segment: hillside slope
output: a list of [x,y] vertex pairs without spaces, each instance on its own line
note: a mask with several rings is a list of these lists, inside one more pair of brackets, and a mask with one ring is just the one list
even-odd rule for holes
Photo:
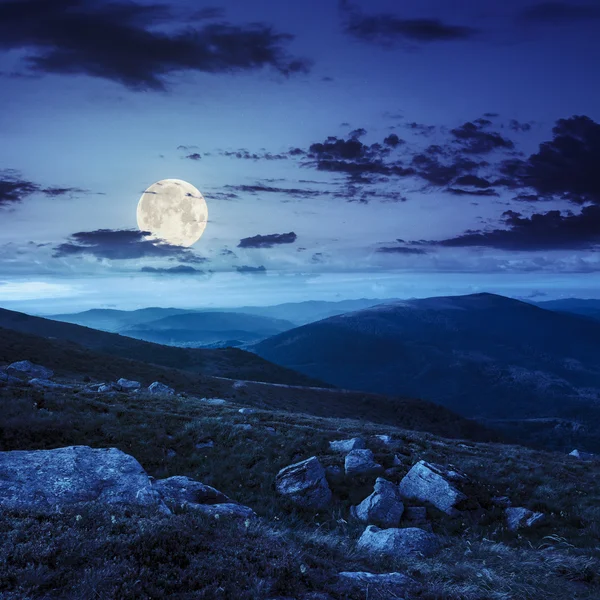
[[226,340],[234,340],[238,342],[250,342],[259,340],[293,328],[294,324],[289,321],[256,315],[233,312],[199,312],[172,315],[156,320],[137,324],[133,327],[120,330],[122,335],[157,343],[172,345],[204,345]]
[[[493,431],[437,405],[419,400],[324,388],[297,386],[280,383],[259,383],[243,380],[243,374],[257,372],[252,363],[246,366],[241,362],[219,366],[229,378],[212,376],[121,357],[94,352],[68,341],[42,338],[0,328],[0,365],[26,359],[51,368],[62,378],[81,380],[86,377],[99,381],[114,381],[121,377],[140,381],[145,387],[157,380],[185,393],[197,396],[226,398],[247,405],[276,410],[287,410],[323,417],[364,419],[377,423],[404,427],[450,437],[487,441],[501,439]],[[303,376],[267,363],[274,378],[286,379],[292,382]],[[268,368],[261,366],[261,371],[266,373]],[[302,383],[313,381],[307,378]]]
[[548,311],[523,302],[489,294],[402,301],[331,318],[283,333],[257,344],[254,349],[260,356],[335,385],[368,391],[425,398],[440,403],[463,415],[475,418],[520,420],[553,417],[568,421],[572,425],[556,428],[551,421],[542,432],[537,421],[534,434],[521,424],[517,430],[522,439],[536,440],[557,447],[566,448],[575,439],[584,439],[590,448],[600,449],[600,437],[596,431],[600,413],[600,325],[578,316]]
[[251,353],[232,348],[208,350],[170,347],[133,339],[113,333],[104,332],[76,325],[28,315],[8,310],[0,309],[0,327],[23,333],[73,342],[100,353],[192,372],[198,374],[219,376],[297,385],[323,385],[316,380],[273,364]]
[[583,299],[572,298],[568,299],[564,299],[534,303],[538,306],[550,310],[576,314],[592,318],[600,321],[600,300],[594,299]]

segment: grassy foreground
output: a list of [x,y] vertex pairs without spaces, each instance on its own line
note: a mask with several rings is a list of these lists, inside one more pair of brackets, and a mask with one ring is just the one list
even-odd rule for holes
[[[46,598],[108,599],[117,598],[314,598],[366,598],[366,594],[341,588],[336,576],[340,571],[363,570],[379,573],[396,570],[413,576],[423,587],[416,597],[427,600],[598,599],[600,595],[600,463],[584,463],[556,453],[539,452],[515,446],[448,439],[382,425],[267,410],[250,415],[238,414],[239,405],[212,406],[194,398],[131,396],[123,394],[108,398],[85,392],[43,392],[24,387],[0,389],[0,450],[53,448],[77,444],[118,448],[132,455],[156,478],[184,474],[213,486],[258,512],[260,521],[243,523],[210,520],[189,512],[167,517],[114,507],[107,510],[92,504],[54,513],[5,512],[0,517],[0,598],[14,600]],[[459,520],[430,511],[433,530],[441,536],[444,548],[435,558],[400,557],[396,560],[374,559],[356,552],[354,543],[364,528],[348,520],[348,508],[372,492],[373,478],[349,482],[342,477],[330,482],[336,500],[331,510],[318,514],[295,510],[275,493],[274,480],[279,468],[316,454],[326,466],[343,465],[343,458],[329,451],[328,441],[356,435],[369,436],[390,433],[398,442],[393,450],[369,440],[379,462],[389,469],[396,453],[402,462],[388,478],[397,483],[418,459],[453,465],[466,472],[472,480],[470,495],[482,507]],[[502,511],[489,501],[496,495],[509,495],[514,505],[544,511],[549,517],[540,529],[516,534],[506,531]],[[197,443],[212,440],[215,447],[196,449]],[[369,590],[368,598],[393,597]]]

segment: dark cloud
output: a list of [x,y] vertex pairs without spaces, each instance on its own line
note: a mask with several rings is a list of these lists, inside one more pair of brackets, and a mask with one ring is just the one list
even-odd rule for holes
[[187,265],[179,265],[179,266],[167,268],[145,267],[141,268],[141,272],[148,273],[162,274],[175,275],[198,275],[206,273],[203,271]]
[[498,192],[492,189],[466,189],[462,188],[449,187],[445,191],[455,196],[466,196],[489,197],[495,197],[499,196]]
[[489,118],[495,118],[500,116],[499,113],[493,112],[487,112],[483,114],[484,117]]
[[532,126],[532,122],[520,122],[515,119],[510,119],[508,126],[512,131],[519,132],[526,132],[531,130]]
[[480,161],[478,163],[470,158],[459,156],[454,156],[451,162],[441,162],[438,159],[426,154],[418,154],[413,156],[412,163],[419,177],[425,180],[428,184],[439,187],[450,185],[453,182],[458,178],[466,175],[470,175],[475,171],[481,167],[488,164]]
[[519,212],[509,211],[504,213],[504,222],[507,228],[487,231],[469,231],[457,237],[437,242],[437,245],[448,247],[488,247],[506,250],[534,251],[539,250],[582,250],[600,247],[600,206],[592,205],[583,208],[579,214],[568,213],[564,214],[557,210],[534,214],[529,217],[524,217]]
[[572,2],[566,2],[550,1],[536,4],[523,10],[518,17],[520,21],[532,24],[563,24],[570,21],[586,21],[596,19],[600,19],[600,7]]
[[570,118],[558,120],[553,130],[553,139],[541,144],[537,153],[533,154],[524,160],[517,159],[507,160],[502,164],[501,173],[515,187],[530,188],[542,198],[561,198],[579,204],[589,202],[600,204],[600,125],[586,116],[574,116]]
[[445,23],[438,19],[421,18],[417,19],[405,19],[392,14],[381,13],[383,14],[368,15],[359,10],[354,4],[345,1],[341,3],[344,21],[344,28],[346,33],[363,41],[389,46],[397,44],[442,42],[466,40],[473,38],[479,31],[471,27]]
[[413,122],[404,125],[404,127],[418,134],[426,136],[431,134],[435,131],[436,127],[433,125],[429,125]]
[[349,137],[353,139],[358,139],[365,136],[367,133],[366,129],[362,128],[359,128],[352,131],[348,134]]
[[[139,4],[124,1],[98,2],[91,0],[6,0],[0,4],[0,49],[26,51],[25,67],[29,73],[82,74],[112,80],[136,90],[165,89],[167,77],[171,74],[186,71],[217,73],[254,70],[269,67],[284,75],[308,71],[308,62],[289,56],[283,48],[294,36],[274,32],[271,27],[263,24],[233,25],[224,22],[204,23],[199,27],[172,11],[167,5]],[[211,19],[221,13],[210,12],[196,13],[196,19]],[[169,23],[169,30],[156,28]]]
[[244,248],[270,248],[277,245],[288,244],[294,243],[298,237],[293,231],[288,233],[280,234],[258,235],[252,237],[241,239],[237,247]]
[[191,154],[186,156],[186,158],[192,160],[196,161],[201,160],[202,156],[198,153],[193,153]]
[[102,229],[93,231],[75,233],[71,235],[69,241],[59,245],[55,248],[54,257],[89,255],[101,259],[121,260],[130,259],[138,259],[146,257],[156,257],[173,259],[187,263],[197,263],[206,262],[204,258],[198,256],[186,248],[170,245],[159,241],[148,239],[149,233],[136,230],[115,230]]
[[399,147],[398,146],[406,143],[404,140],[400,139],[398,135],[393,133],[394,134],[391,134],[385,138],[383,143],[388,146],[389,146],[393,148]]
[[[241,150],[227,151],[221,151],[220,153],[222,156],[254,161],[263,160],[271,161],[276,160],[286,160],[289,158],[288,154],[281,153],[275,154],[268,152],[260,152],[262,153],[251,152],[245,149],[239,149]],[[291,150],[289,154],[296,155],[298,149]]]
[[428,254],[424,249],[404,246],[393,246],[391,247],[381,247],[377,249],[377,253],[392,254],[415,255],[421,255]]
[[377,175],[402,177],[414,174],[414,170],[403,166],[399,161],[389,162],[384,161],[390,153],[390,148],[378,143],[368,145],[355,138],[344,139],[333,136],[329,136],[324,142],[315,143],[310,146],[307,158],[313,159],[313,163],[304,163],[315,167],[319,170],[345,174],[355,181],[370,182],[369,176]]
[[22,201],[35,194],[40,194],[52,198],[75,195],[81,193],[87,193],[87,191],[79,188],[71,187],[44,187],[31,181],[24,179],[17,171],[11,170],[0,171],[0,207],[5,207],[21,203]]
[[298,188],[282,188],[258,184],[256,185],[229,185],[223,186],[227,189],[253,194],[270,193],[276,193],[291,196],[297,198],[304,198],[315,197],[323,194],[327,194],[329,192]]
[[451,130],[451,134],[454,136],[456,143],[460,145],[463,152],[471,154],[487,154],[497,149],[512,150],[515,144],[510,140],[495,132],[486,131],[485,129],[490,122],[482,119],[477,122],[468,122],[457,128]]
[[249,266],[243,265],[245,266],[239,266],[235,268],[238,273],[244,274],[259,275],[267,273],[267,269],[262,265],[257,267]]

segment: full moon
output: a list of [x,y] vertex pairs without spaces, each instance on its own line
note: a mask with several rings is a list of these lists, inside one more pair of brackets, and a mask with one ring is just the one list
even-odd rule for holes
[[173,179],[165,179],[153,184],[142,194],[137,207],[137,218],[138,226],[141,231],[146,231],[172,245],[189,247],[198,241],[204,232],[207,224],[208,211],[206,202],[199,190],[189,183],[181,180]]

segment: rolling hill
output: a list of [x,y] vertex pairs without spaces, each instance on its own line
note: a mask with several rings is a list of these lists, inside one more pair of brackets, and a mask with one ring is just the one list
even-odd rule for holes
[[120,333],[127,336],[161,344],[199,346],[231,340],[235,341],[234,345],[256,341],[293,328],[294,324],[288,321],[263,316],[231,312],[197,312],[171,315],[160,319],[138,324],[131,328],[122,329]]
[[[432,403],[414,399],[394,397],[314,386],[319,382],[289,370],[269,363],[249,353],[237,350],[223,351],[185,350],[159,346],[152,348],[153,358],[171,362],[164,357],[177,357],[183,352],[211,356],[204,365],[188,368],[143,361],[134,350],[127,357],[124,345],[118,353],[105,353],[92,350],[67,339],[45,338],[16,330],[0,328],[0,366],[20,360],[27,360],[52,368],[59,378],[80,381],[87,378],[97,381],[114,381],[120,377],[139,381],[145,386],[158,380],[181,392],[198,397],[220,397],[251,406],[279,411],[291,411],[322,417],[357,419],[433,433],[447,437],[496,442],[502,438],[489,429]],[[152,347],[157,345],[133,341],[131,348],[140,348],[139,344]],[[34,321],[39,327],[44,325],[42,318]],[[94,330],[86,330],[91,338]],[[114,338],[120,337],[113,334],[104,334]]]
[[577,314],[595,319],[600,321],[600,300],[596,299],[584,299],[570,298],[550,301],[538,302],[535,304],[542,308],[555,311]]
[[339,386],[386,394],[398,394],[431,400],[471,418],[485,419],[487,423],[519,436],[521,440],[564,449],[578,441],[595,450],[600,449],[600,435],[596,432],[600,413],[600,324],[578,316],[545,310],[527,303],[491,294],[472,295],[396,302],[327,319],[291,330],[256,344],[252,349],[263,358]]
[[297,385],[322,385],[321,382],[288,370],[262,359],[253,354],[236,348],[216,349],[190,349],[165,346],[138,340],[117,334],[105,332],[81,326],[28,315],[22,313],[0,309],[0,327],[26,334],[72,342],[101,354],[137,360],[142,362],[204,375],[210,375]]

